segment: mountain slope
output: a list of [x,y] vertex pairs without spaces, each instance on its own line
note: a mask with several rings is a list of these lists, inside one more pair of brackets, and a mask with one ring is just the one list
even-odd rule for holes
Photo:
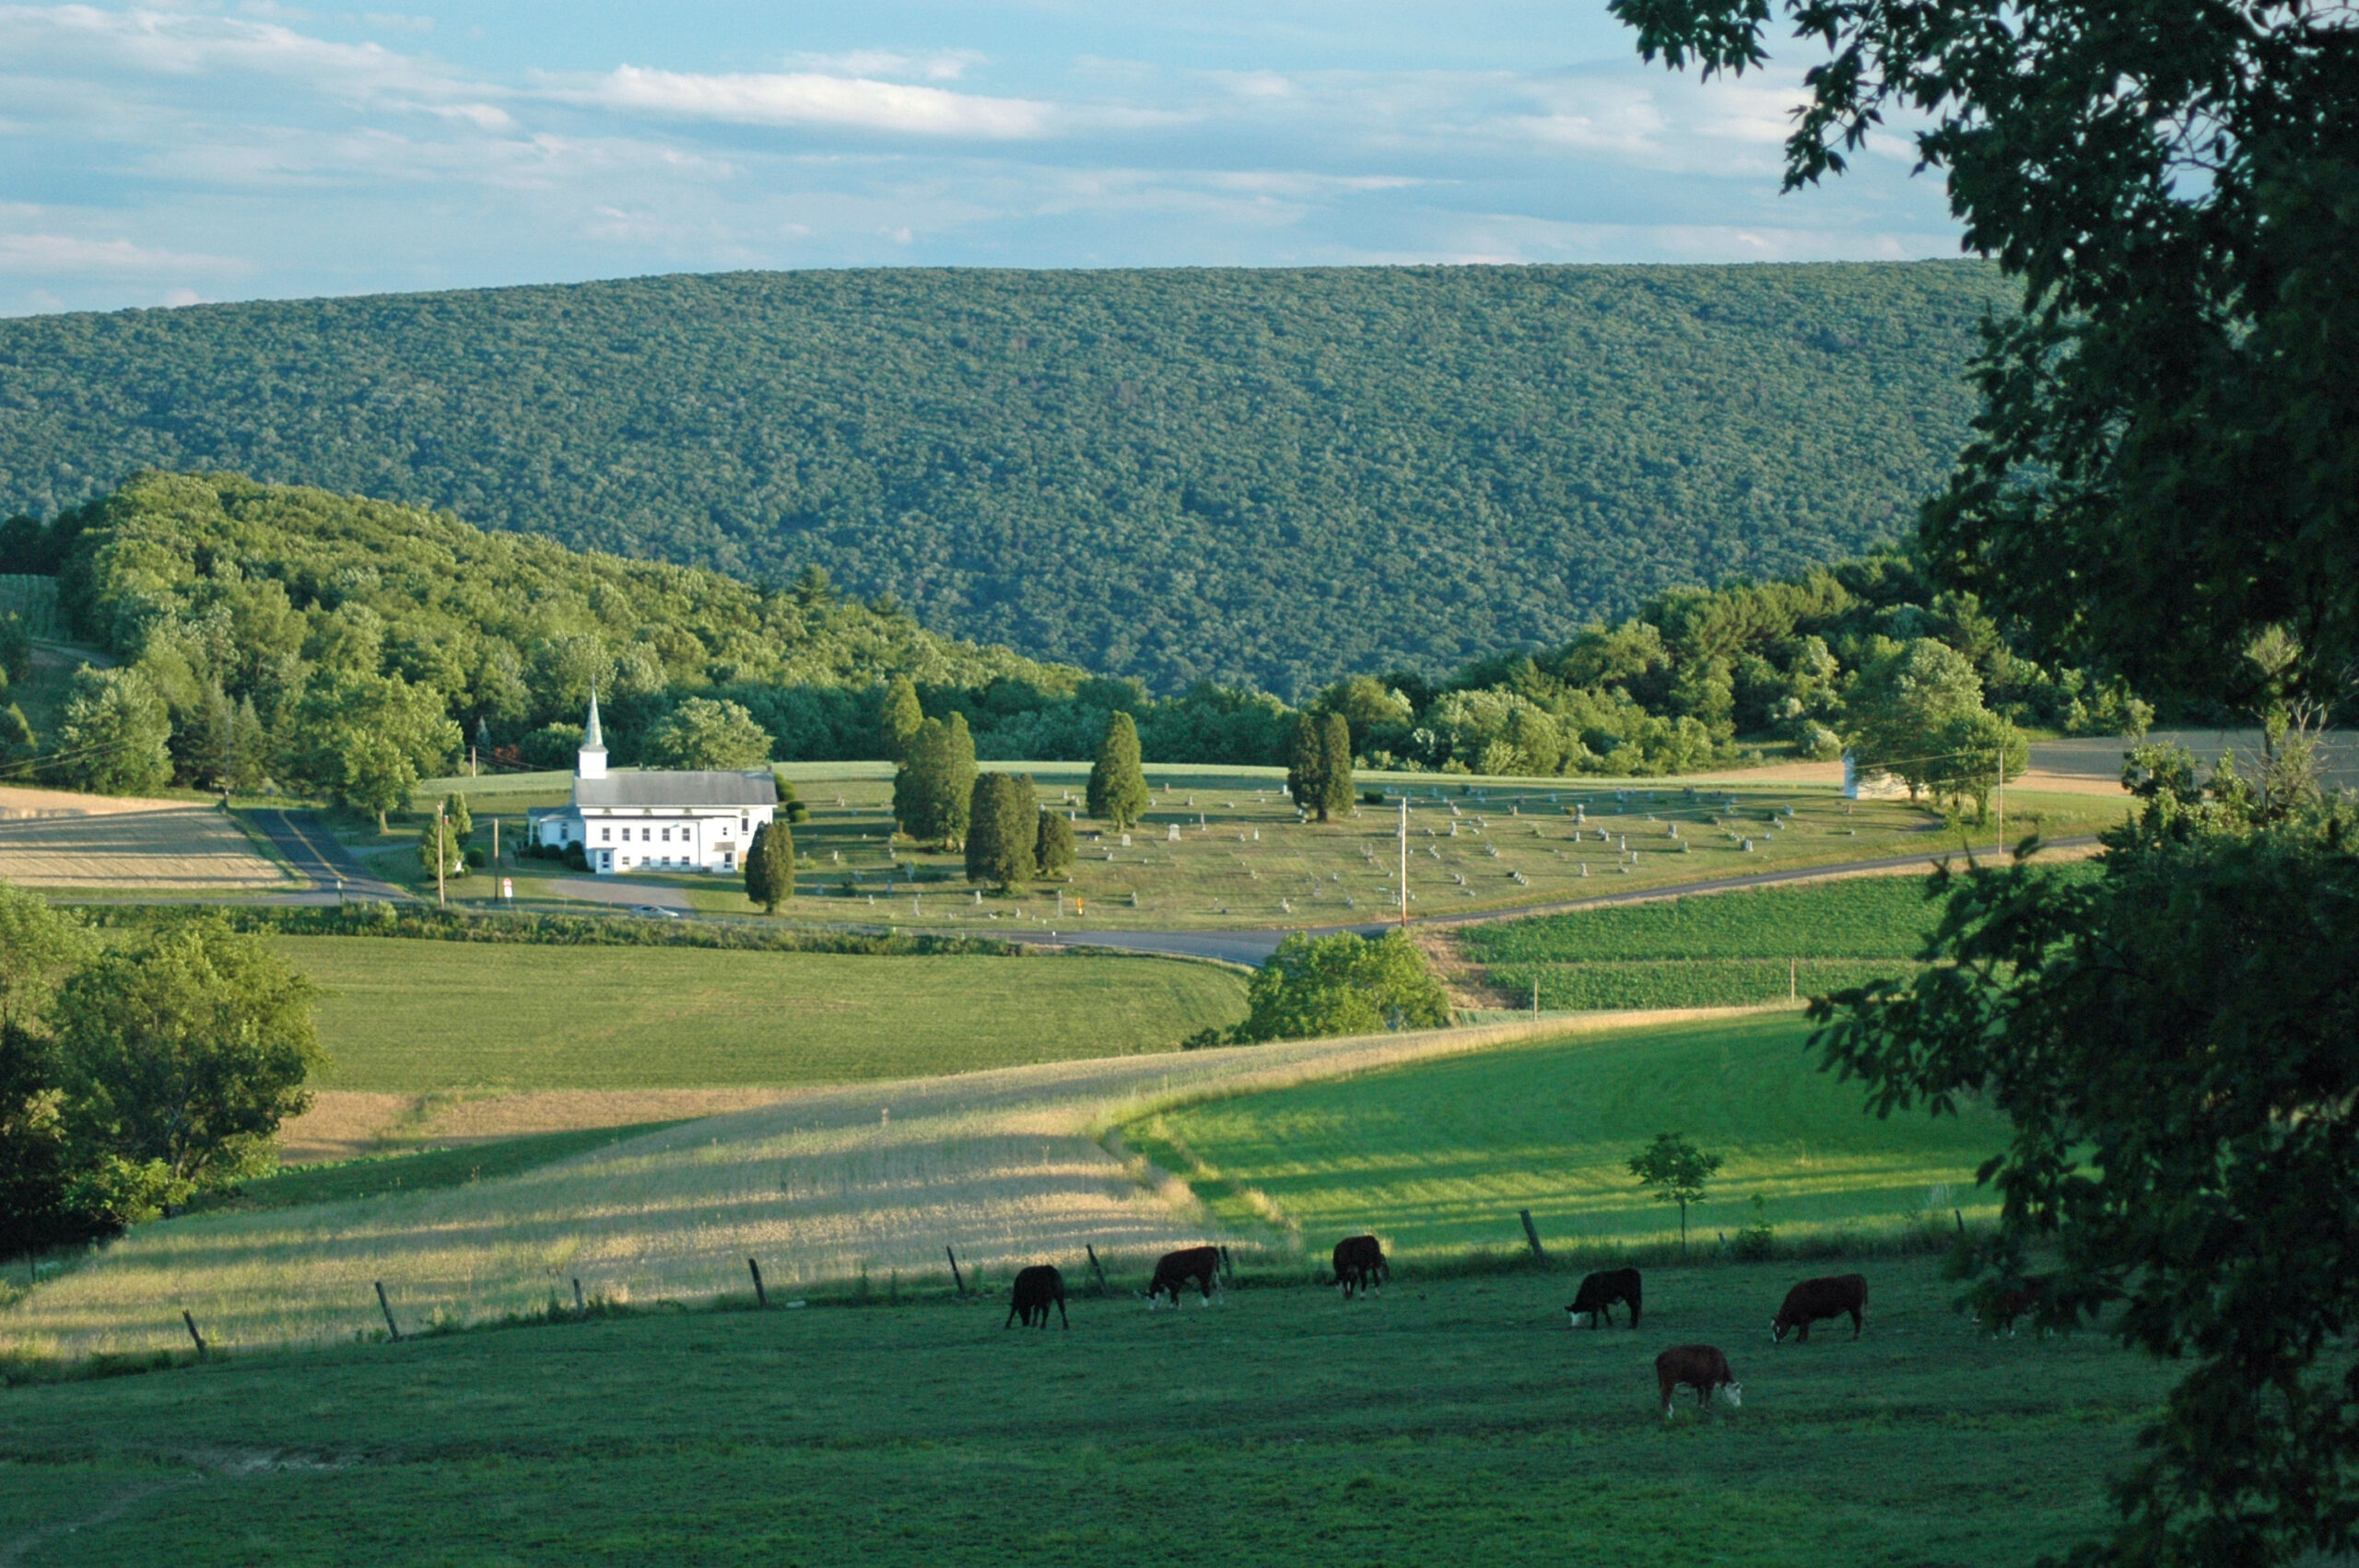
[[816,561],[857,593],[893,592],[933,628],[1174,687],[1217,676],[1296,695],[1341,673],[1403,662],[1431,670],[1516,645],[1550,642],[1673,584],[1788,573],[1895,537],[1964,438],[1972,400],[1959,379],[1983,311],[2006,305],[1996,272],[1972,263],[1730,268],[1461,268],[1065,273],[886,271],[679,276],[587,285],[51,317],[0,322],[0,509],[55,509],[100,492],[139,466],[209,467],[450,508],[471,521],[621,553],[778,578]]

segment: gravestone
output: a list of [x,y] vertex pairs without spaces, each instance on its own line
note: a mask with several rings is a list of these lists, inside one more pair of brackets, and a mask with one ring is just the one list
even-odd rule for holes
[[1179,842],[1181,838],[1181,829],[1180,825],[1176,823],[1168,825],[1167,837],[1167,842]]

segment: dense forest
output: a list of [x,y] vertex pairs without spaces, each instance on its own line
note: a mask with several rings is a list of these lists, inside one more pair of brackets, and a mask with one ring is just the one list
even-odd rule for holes
[[0,322],[0,510],[48,515],[103,494],[140,468],[220,469],[447,509],[480,526],[781,584],[814,564],[862,598],[892,594],[933,628],[1180,692],[1208,678],[1300,699],[1344,674],[1404,666],[1429,678],[1506,649],[1554,645],[1681,585],[1789,576],[1898,540],[1964,442],[1973,401],[1960,377],[1985,311],[2011,307],[1993,268],[1937,264],[1026,272],[895,270],[679,276],[588,285],[53,316]]
[[[1179,697],[1154,697],[1143,684],[932,635],[901,609],[846,599],[816,565],[781,588],[478,530],[446,513],[222,475],[149,473],[38,528],[21,520],[0,526],[0,574],[54,570],[64,614],[121,664],[80,673],[55,734],[32,735],[0,687],[0,758],[9,775],[135,794],[177,782],[251,790],[271,782],[381,810],[473,748],[494,766],[569,767],[591,691],[599,692],[616,763],[717,767],[895,755],[895,731],[958,714],[983,759],[1089,758],[1117,711],[1132,715],[1147,761],[1282,764],[1295,713],[1273,695],[1203,683]],[[1989,746],[1993,721],[2094,731],[2143,723],[2128,693],[2021,659],[1971,598],[1933,592],[1907,558],[1887,555],[1777,580],[1667,591],[1619,624],[1594,624],[1556,647],[1476,661],[1441,679],[1405,670],[1345,676],[1309,700],[1347,723],[1350,750],[1365,766],[1462,773],[1660,775],[1731,759],[1764,743],[1822,758],[1854,742],[1895,758]],[[0,669],[27,646],[20,631],[0,619]]]

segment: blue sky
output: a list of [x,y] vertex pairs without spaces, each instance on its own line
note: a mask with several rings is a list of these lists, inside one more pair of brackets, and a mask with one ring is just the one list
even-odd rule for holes
[[1019,4],[481,4],[360,13],[264,0],[210,5],[0,5],[0,314],[569,280],[685,271],[886,264],[1050,266],[1901,259],[1957,253],[1938,180],[1911,176],[1907,143],[1882,137],[1840,181],[1779,196],[1779,147],[1806,53],[1742,80],[1703,84],[1642,64],[1602,2]]

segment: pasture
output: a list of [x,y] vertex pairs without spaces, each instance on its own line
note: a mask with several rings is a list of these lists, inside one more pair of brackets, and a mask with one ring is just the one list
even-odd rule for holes
[[[1647,1322],[1638,1333],[1568,1331],[1564,1274],[1425,1280],[1408,1272],[1367,1303],[1307,1288],[1235,1291],[1220,1307],[1162,1313],[1076,1293],[1071,1332],[1002,1330],[1005,1301],[639,1316],[231,1357],[168,1373],[0,1390],[0,1554],[29,1568],[190,1568],[271,1562],[904,1564],[1429,1562],[1682,1568],[1696,1562],[2017,1568],[2106,1523],[2105,1486],[2164,1390],[2162,1372],[2096,1336],[1991,1340],[1954,1316],[1931,1261],[1873,1264],[1871,1332],[1772,1348],[1763,1327],[1796,1269],[1774,1264],[1649,1270]],[[1743,1409],[1661,1420],[1650,1360],[1670,1343],[1719,1343],[1744,1384]]]
[[614,1090],[799,1085],[927,1076],[1039,1062],[1172,1050],[1186,1035],[1243,1017],[1244,977],[1206,964],[1121,957],[865,956],[663,947],[497,945],[394,938],[274,936],[273,946],[329,992],[317,1008],[321,1036],[333,1062],[316,1082],[323,1090],[419,1094],[450,1090]]
[[[890,770],[881,764],[781,764],[812,813],[797,827],[797,896],[782,913],[794,919],[914,928],[1014,930],[1166,930],[1364,924],[1399,915],[1399,798],[1410,799],[1410,911],[1429,919],[1710,880],[1902,855],[1935,856],[1958,848],[1958,835],[1931,812],[1899,802],[1844,802],[1829,788],[1787,784],[1686,786],[1671,780],[1519,779],[1365,774],[1362,790],[1390,792],[1392,804],[1362,804],[1355,816],[1325,825],[1297,823],[1278,769],[1156,765],[1145,769],[1154,794],[1145,820],[1125,836],[1083,817],[1072,881],[976,896],[959,856],[891,843]],[[470,794],[479,843],[489,844],[488,816],[503,817],[503,847],[512,845],[526,808],[566,799],[564,774],[429,781],[417,794],[421,805],[455,790]],[[2008,800],[2011,836],[2038,826],[2050,837],[2089,832],[2120,818],[2125,802],[2087,796],[2026,797],[2017,790]],[[620,886],[663,888],[705,914],[748,913],[737,878],[653,872],[607,879]],[[995,763],[987,766],[1031,774],[1046,806],[1078,813],[1085,800],[1086,764]],[[555,862],[524,860],[504,866],[522,901],[551,904],[580,895]],[[397,841],[368,839],[395,873],[407,878],[408,834]],[[497,879],[475,874],[453,888],[456,900],[490,901]]]
[[1638,1187],[1625,1163],[1660,1131],[1682,1132],[1726,1163],[1689,1217],[1691,1236],[1706,1253],[1759,1218],[1789,1246],[1835,1241],[1868,1246],[1952,1226],[1954,1210],[1987,1216],[1996,1205],[1974,1182],[1975,1167],[2001,1145],[2004,1125],[1987,1111],[1933,1121],[1918,1113],[1880,1120],[1862,1113],[1860,1090],[1817,1071],[1804,1020],[1783,1012],[1528,1042],[1472,1056],[1199,1104],[1133,1120],[1124,1130],[1133,1146],[1184,1178],[1226,1225],[1277,1228],[1304,1241],[1371,1230],[1405,1258],[1440,1261],[1483,1247],[1508,1254],[1524,1246],[1517,1211],[1528,1208],[1549,1247],[1598,1257],[1626,1246],[1658,1253],[1677,1244],[1678,1211]]
[[283,866],[264,855],[230,813],[192,802],[100,797],[59,790],[0,787],[0,880],[40,890],[103,889],[237,895],[293,889],[295,880]]
[[[188,1309],[224,1347],[344,1340],[376,1325],[373,1281],[382,1281],[408,1322],[459,1325],[535,1309],[577,1277],[590,1293],[621,1302],[707,1298],[744,1287],[746,1257],[760,1256],[776,1289],[840,1288],[846,1281],[942,1280],[945,1246],[997,1278],[1043,1252],[1065,1255],[1088,1243],[1119,1260],[1203,1239],[1211,1219],[1189,1194],[1100,1143],[1106,1130],[1188,1094],[1285,1083],[1489,1047],[1531,1034],[1530,1024],[1088,1060],[808,1090],[760,1106],[452,1186],[399,1187],[294,1207],[194,1213],[143,1225],[0,1312],[0,1357],[76,1358],[100,1352],[146,1353],[185,1342],[180,1313]],[[1245,1262],[1300,1279],[1304,1262],[1276,1236],[1237,1236]]]

